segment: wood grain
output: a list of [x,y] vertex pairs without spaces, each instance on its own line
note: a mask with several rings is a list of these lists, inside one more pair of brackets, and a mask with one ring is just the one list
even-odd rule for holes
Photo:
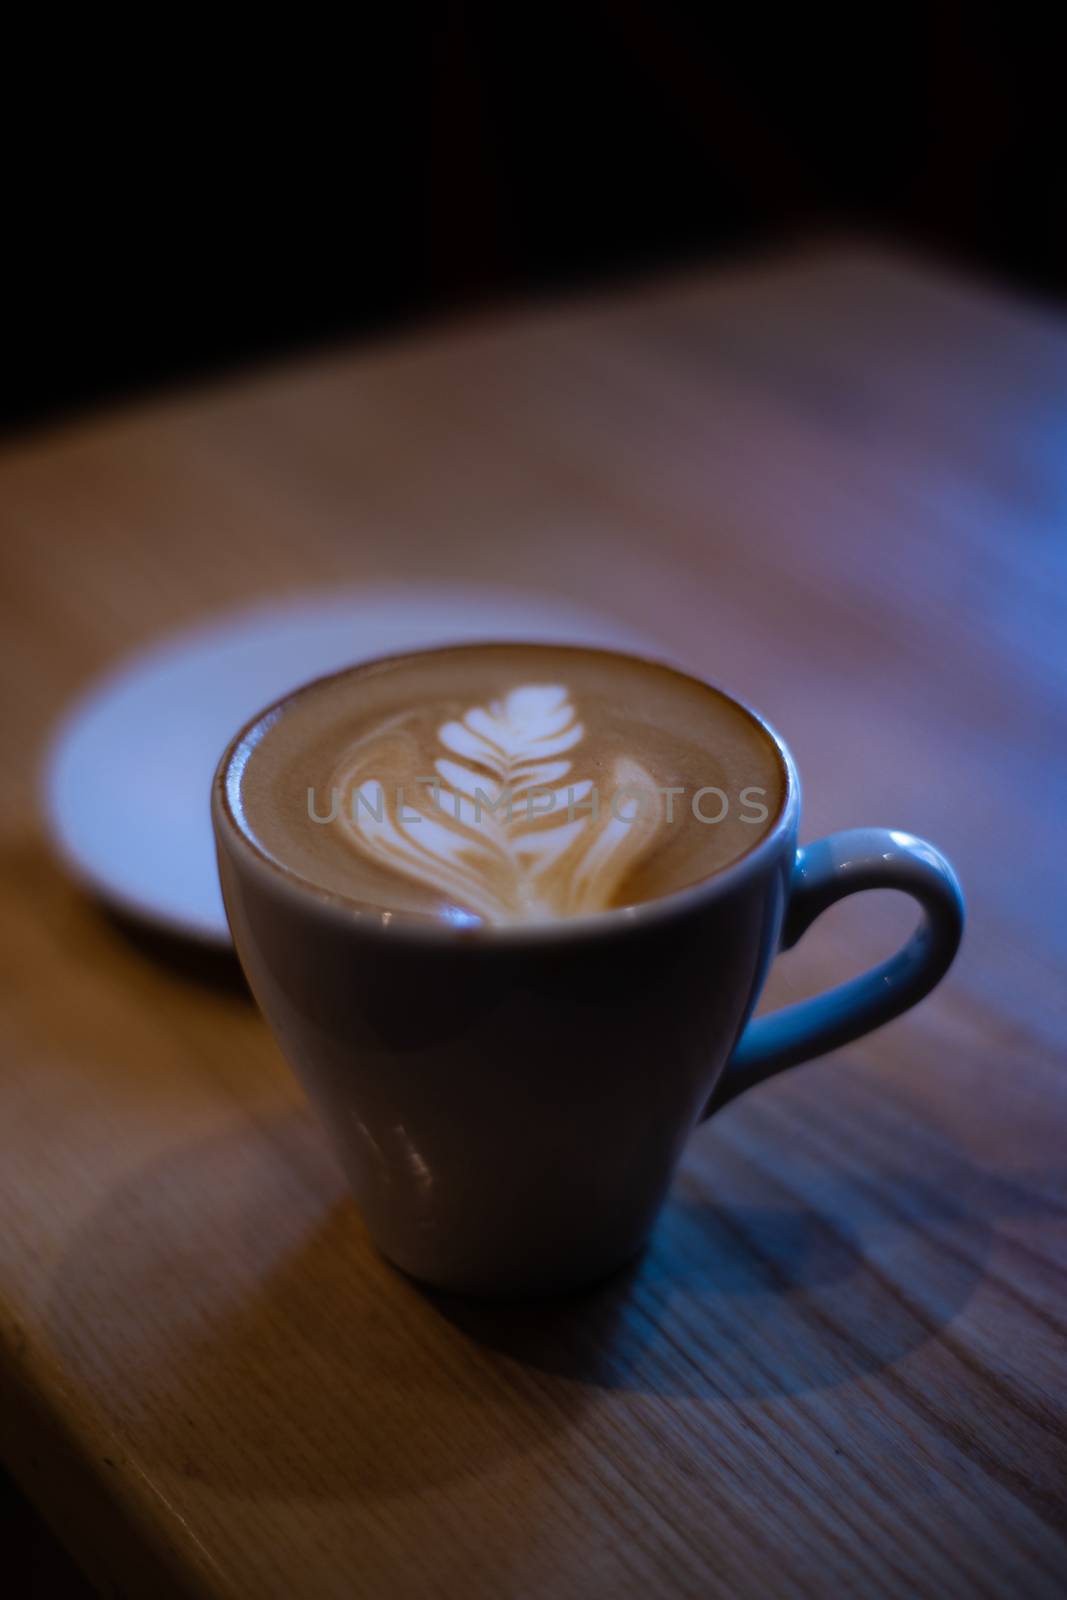
[[[1063,806],[1067,795],[1067,328],[1049,316],[885,254],[844,246],[453,327],[98,418],[8,447],[0,460],[3,791],[0,1345],[4,1458],[101,1586],[123,1595],[476,1597],[1056,1595],[1067,1581],[1065,1039]],[[154,942],[81,897],[47,854],[36,801],[37,759],[52,721],[93,674],[161,633],[231,604],[314,584],[408,576],[504,579],[597,601],[759,706],[790,739],[806,781],[805,837],[856,823],[900,825],[933,837],[955,860],[970,898],[970,934],[953,976],[921,1009],[857,1046],[760,1089],[696,1134],[650,1253],[630,1275],[578,1301],[500,1309],[426,1296],[375,1259],[319,1129],[231,969]],[[854,972],[903,934],[910,914],[890,896],[838,907],[775,969],[768,1000],[776,1004]]]

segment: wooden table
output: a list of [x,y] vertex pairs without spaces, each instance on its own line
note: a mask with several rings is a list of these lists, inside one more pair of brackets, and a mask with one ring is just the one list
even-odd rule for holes
[[[121,1595],[483,1597],[1053,1595],[1067,1579],[1065,892],[1063,821],[1067,768],[1067,327],[1053,317],[903,260],[846,244],[565,306],[492,317],[136,408],[12,444],[3,455],[3,828],[0,1314],[4,1458],[92,1575]],[[696,1134],[651,1251],[632,1275],[578,1301],[504,1310],[429,1298],[375,1259],[320,1130],[232,971],[130,933],[80,894],[49,857],[35,800],[36,759],[52,720],[99,668],[203,613],[302,584],[413,576],[518,580],[549,594],[578,595],[665,640],[697,670],[743,692],[787,734],[806,777],[805,838],[844,824],[884,823],[928,834],[954,858],[970,898],[965,954],[935,998],[876,1036],[755,1092]],[[892,895],[839,907],[777,968],[768,1000],[779,1003],[855,971],[903,935],[911,912]]]

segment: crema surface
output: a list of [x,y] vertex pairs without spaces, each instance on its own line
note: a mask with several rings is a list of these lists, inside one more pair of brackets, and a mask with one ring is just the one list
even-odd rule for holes
[[784,800],[785,776],[773,742],[749,714],[715,690],[664,666],[608,652],[556,646],[503,644],[453,647],[357,667],[298,692],[252,727],[231,769],[229,804],[248,837],[275,863],[312,884],[360,904],[405,915],[496,925],[535,923],[580,916],[662,897],[722,870],[753,848],[775,822]]

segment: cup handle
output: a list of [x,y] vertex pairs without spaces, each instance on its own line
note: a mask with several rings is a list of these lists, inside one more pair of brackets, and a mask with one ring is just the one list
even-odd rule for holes
[[918,902],[924,914],[919,928],[897,954],[866,973],[819,996],[748,1022],[702,1116],[709,1116],[743,1092],[787,1068],[848,1043],[912,1007],[934,988],[950,967],[963,935],[964,904],[960,885],[950,864],[932,845],[912,835],[888,829],[857,829],[838,832],[798,850],[792,874],[780,948],[791,949],[820,913],[845,896],[872,888],[904,890]]

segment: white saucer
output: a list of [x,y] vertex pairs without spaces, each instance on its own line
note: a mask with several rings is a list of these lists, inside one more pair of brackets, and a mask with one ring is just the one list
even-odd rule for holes
[[527,638],[655,650],[648,641],[610,618],[567,602],[487,589],[382,587],[258,607],[187,632],[129,661],[88,693],[66,718],[50,746],[45,775],[46,808],[55,844],[68,867],[86,886],[122,911],[176,933],[221,946],[230,943],[216,871],[208,798],[213,769],[232,734],[264,705],[304,681],[363,659],[399,650],[476,638]]

